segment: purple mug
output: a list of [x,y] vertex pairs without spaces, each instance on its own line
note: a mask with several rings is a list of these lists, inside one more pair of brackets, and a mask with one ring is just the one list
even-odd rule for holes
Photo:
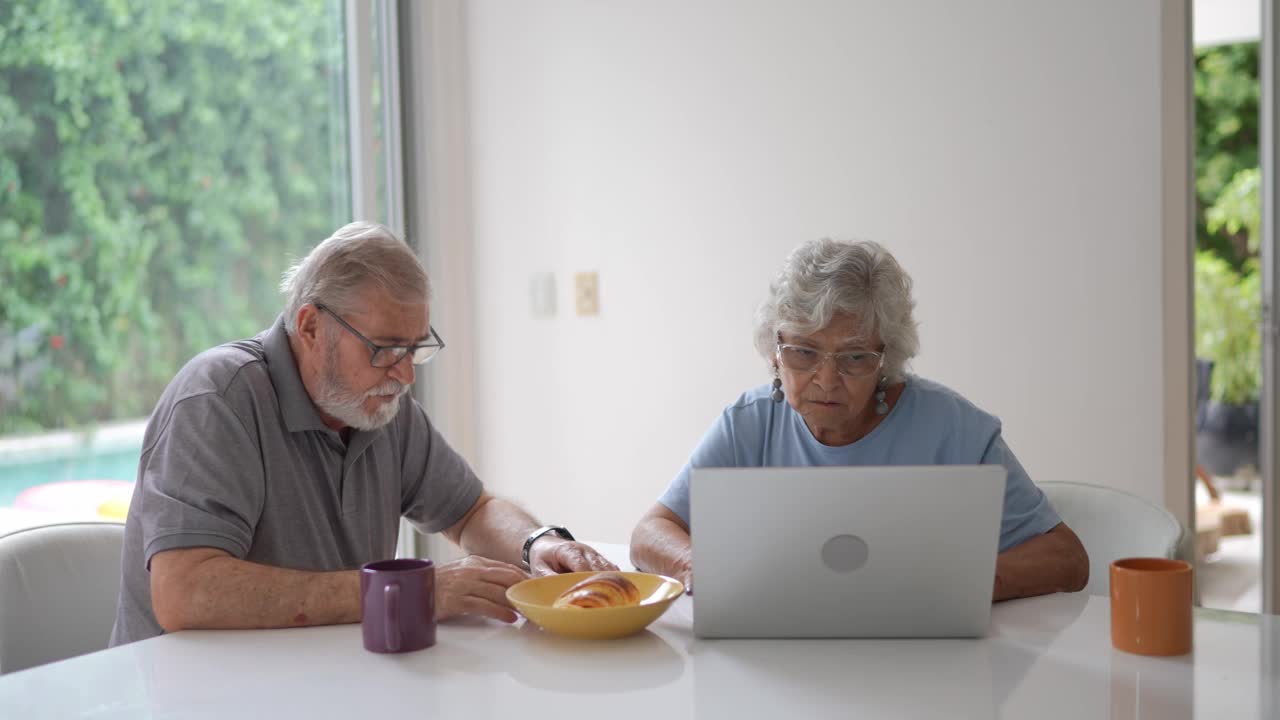
[[362,566],[360,576],[363,643],[366,650],[378,653],[396,653],[416,651],[434,645],[436,640],[436,627],[434,607],[434,566],[431,560],[411,559],[395,559],[368,563]]

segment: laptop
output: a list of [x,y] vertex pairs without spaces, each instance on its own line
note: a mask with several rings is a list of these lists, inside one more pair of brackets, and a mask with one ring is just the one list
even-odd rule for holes
[[1006,474],[1000,465],[971,466],[888,466],[777,468],[694,468],[691,477],[691,522],[694,576],[694,632],[703,638],[834,637],[982,637],[988,632]]

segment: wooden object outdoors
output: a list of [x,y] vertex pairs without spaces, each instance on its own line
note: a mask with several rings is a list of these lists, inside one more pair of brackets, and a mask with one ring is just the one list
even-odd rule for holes
[[1198,462],[1195,467],[1197,478],[1203,485],[1210,499],[1208,503],[1196,508],[1196,526],[1195,552],[1197,564],[1207,555],[1217,551],[1221,538],[1229,536],[1248,535],[1253,531],[1251,519],[1247,511],[1242,508],[1222,505],[1222,493],[1217,488],[1212,477]]

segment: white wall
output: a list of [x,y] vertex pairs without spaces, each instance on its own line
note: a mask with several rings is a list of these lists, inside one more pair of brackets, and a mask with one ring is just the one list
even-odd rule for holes
[[[1166,446],[1163,418],[1170,409],[1163,388],[1161,147],[1161,7],[1158,0],[1043,2],[644,0],[476,0],[464,6],[473,237],[453,240],[474,243],[475,357],[450,360],[476,363],[474,464],[491,487],[587,537],[623,542],[720,410],[743,390],[768,379],[750,341],[751,315],[788,250],[820,235],[874,239],[889,246],[915,278],[922,343],[915,370],[952,386],[1004,420],[1008,440],[1036,480],[1080,480],[1109,484],[1162,502]],[[572,315],[572,274],[598,270],[602,311],[596,318]],[[529,280],[540,271],[554,271],[560,291],[556,317],[533,316]]]

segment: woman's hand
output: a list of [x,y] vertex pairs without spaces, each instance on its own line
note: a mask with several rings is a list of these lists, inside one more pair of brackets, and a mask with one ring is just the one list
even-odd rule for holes
[[631,561],[639,570],[670,576],[682,582],[687,593],[692,594],[692,549],[689,528],[682,519],[658,502],[638,523],[631,538]]

